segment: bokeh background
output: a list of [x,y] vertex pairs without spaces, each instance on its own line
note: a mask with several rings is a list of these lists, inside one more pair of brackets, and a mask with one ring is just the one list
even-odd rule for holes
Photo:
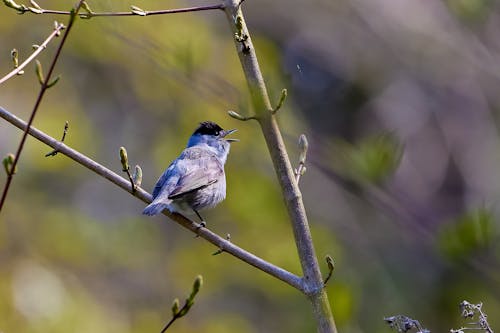
[[[436,333],[463,326],[458,307],[459,301],[482,302],[493,328],[500,329],[499,201],[500,140],[498,132],[500,104],[500,3],[493,0],[361,0],[343,1],[247,0],[243,5],[271,98],[277,102],[281,89],[287,87],[289,96],[278,116],[292,161],[298,160],[297,139],[304,132],[310,140],[307,171],[300,183],[320,261],[329,253],[336,261],[335,273],[327,288],[337,325],[341,332],[389,332],[382,317],[405,313]],[[187,296],[196,275],[202,274],[205,282],[191,312],[172,327],[171,332],[314,332],[315,328],[308,301],[296,291],[225,254],[212,256],[217,249],[163,217],[142,217],[143,203],[61,155],[45,158],[51,149],[29,138],[5,207],[0,216],[0,332],[157,332],[169,318],[172,299]],[[268,153],[256,122],[240,122],[227,116],[227,109],[252,115],[248,92],[225,16],[221,11],[145,17],[78,19],[55,71],[63,79],[46,94],[34,126],[59,139],[66,120],[70,123],[65,143],[121,174],[118,147],[126,146],[131,165],[140,164],[144,172],[143,188],[149,191],[170,161],[176,157],[199,122],[210,119],[227,128],[237,128],[240,142],[234,145],[227,164],[228,200],[204,214],[211,229],[223,236],[230,232],[233,242],[263,258],[300,275],[300,269],[290,227]],[[22,61],[52,30],[54,18],[66,23],[67,17],[16,13],[2,5],[0,9],[0,76],[11,71],[10,50],[17,47]],[[25,73],[0,86],[0,105],[22,118],[29,118],[39,87],[32,64]],[[131,2],[88,1],[93,10],[128,10],[130,4],[151,10],[205,4],[209,1],[139,1]],[[0,120],[0,156],[15,151],[22,133]],[[68,0],[37,1],[45,9],[69,9]],[[39,57],[46,71],[59,39]],[[7,177],[0,175],[1,188]]]

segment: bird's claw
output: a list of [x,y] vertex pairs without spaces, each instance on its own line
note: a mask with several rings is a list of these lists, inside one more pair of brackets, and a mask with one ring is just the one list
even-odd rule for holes
[[196,238],[200,237],[199,233],[198,233],[201,228],[205,228],[206,227],[206,223],[205,221],[201,221],[196,229],[197,236],[196,234],[195,238]]

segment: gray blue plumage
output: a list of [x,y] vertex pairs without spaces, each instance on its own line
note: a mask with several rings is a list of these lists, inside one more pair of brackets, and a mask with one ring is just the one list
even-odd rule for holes
[[167,209],[171,212],[186,214],[196,213],[201,218],[198,211],[207,208],[212,208],[225,199],[226,191],[226,184],[224,167],[230,148],[230,142],[238,140],[225,138],[236,130],[224,130],[215,123],[208,121],[200,124],[188,141],[187,148],[183,150],[179,157],[174,160],[158,180],[153,191],[153,201],[144,209],[143,214],[148,215],[155,215]]

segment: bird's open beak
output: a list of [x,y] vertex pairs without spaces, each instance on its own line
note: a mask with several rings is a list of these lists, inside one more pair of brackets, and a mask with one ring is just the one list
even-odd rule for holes
[[224,132],[223,136],[226,141],[231,142],[238,142],[239,140],[240,139],[226,138],[226,136],[231,134],[237,131],[236,129],[230,129],[232,130],[228,130],[224,131]]

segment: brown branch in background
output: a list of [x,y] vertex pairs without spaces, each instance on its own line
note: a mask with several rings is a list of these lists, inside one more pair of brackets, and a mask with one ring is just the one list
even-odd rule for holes
[[[201,228],[201,225],[188,219],[182,215],[178,214],[173,214],[164,209],[163,214],[182,226],[203,238],[225,252],[262,271],[284,282],[302,292],[305,292],[304,280],[294,274],[268,262],[235,245],[230,241],[219,236],[206,228]],[[42,142],[56,150],[61,154],[70,158],[74,161],[92,171],[128,192],[145,203],[149,203],[153,200],[150,194],[138,187],[134,193],[131,190],[129,181],[86,156],[71,148],[63,143],[32,127],[28,127],[26,122],[0,107],[0,117]]]
[[64,25],[59,23],[56,26],[54,30],[41,45],[33,45],[37,47],[34,52],[23,62],[19,65],[14,67],[15,69],[0,79],[0,85],[6,81],[12,77],[16,75],[21,73],[24,68],[44,50],[45,50],[48,44],[54,37],[58,36],[65,27]]
[[[80,0],[72,11],[70,17],[69,22],[61,41],[56,51],[56,53],[53,59],[46,77],[42,85],[26,128],[24,132],[18,147],[13,164],[12,169],[16,169],[17,164],[20,158],[25,142],[27,138],[29,128],[33,122],[44,95],[48,88],[48,82],[49,82],[66,40],[69,33],[73,25],[77,14],[84,1]],[[13,177],[13,173],[8,173],[7,180],[3,190],[2,196],[0,200],[0,213],[4,205]]]

